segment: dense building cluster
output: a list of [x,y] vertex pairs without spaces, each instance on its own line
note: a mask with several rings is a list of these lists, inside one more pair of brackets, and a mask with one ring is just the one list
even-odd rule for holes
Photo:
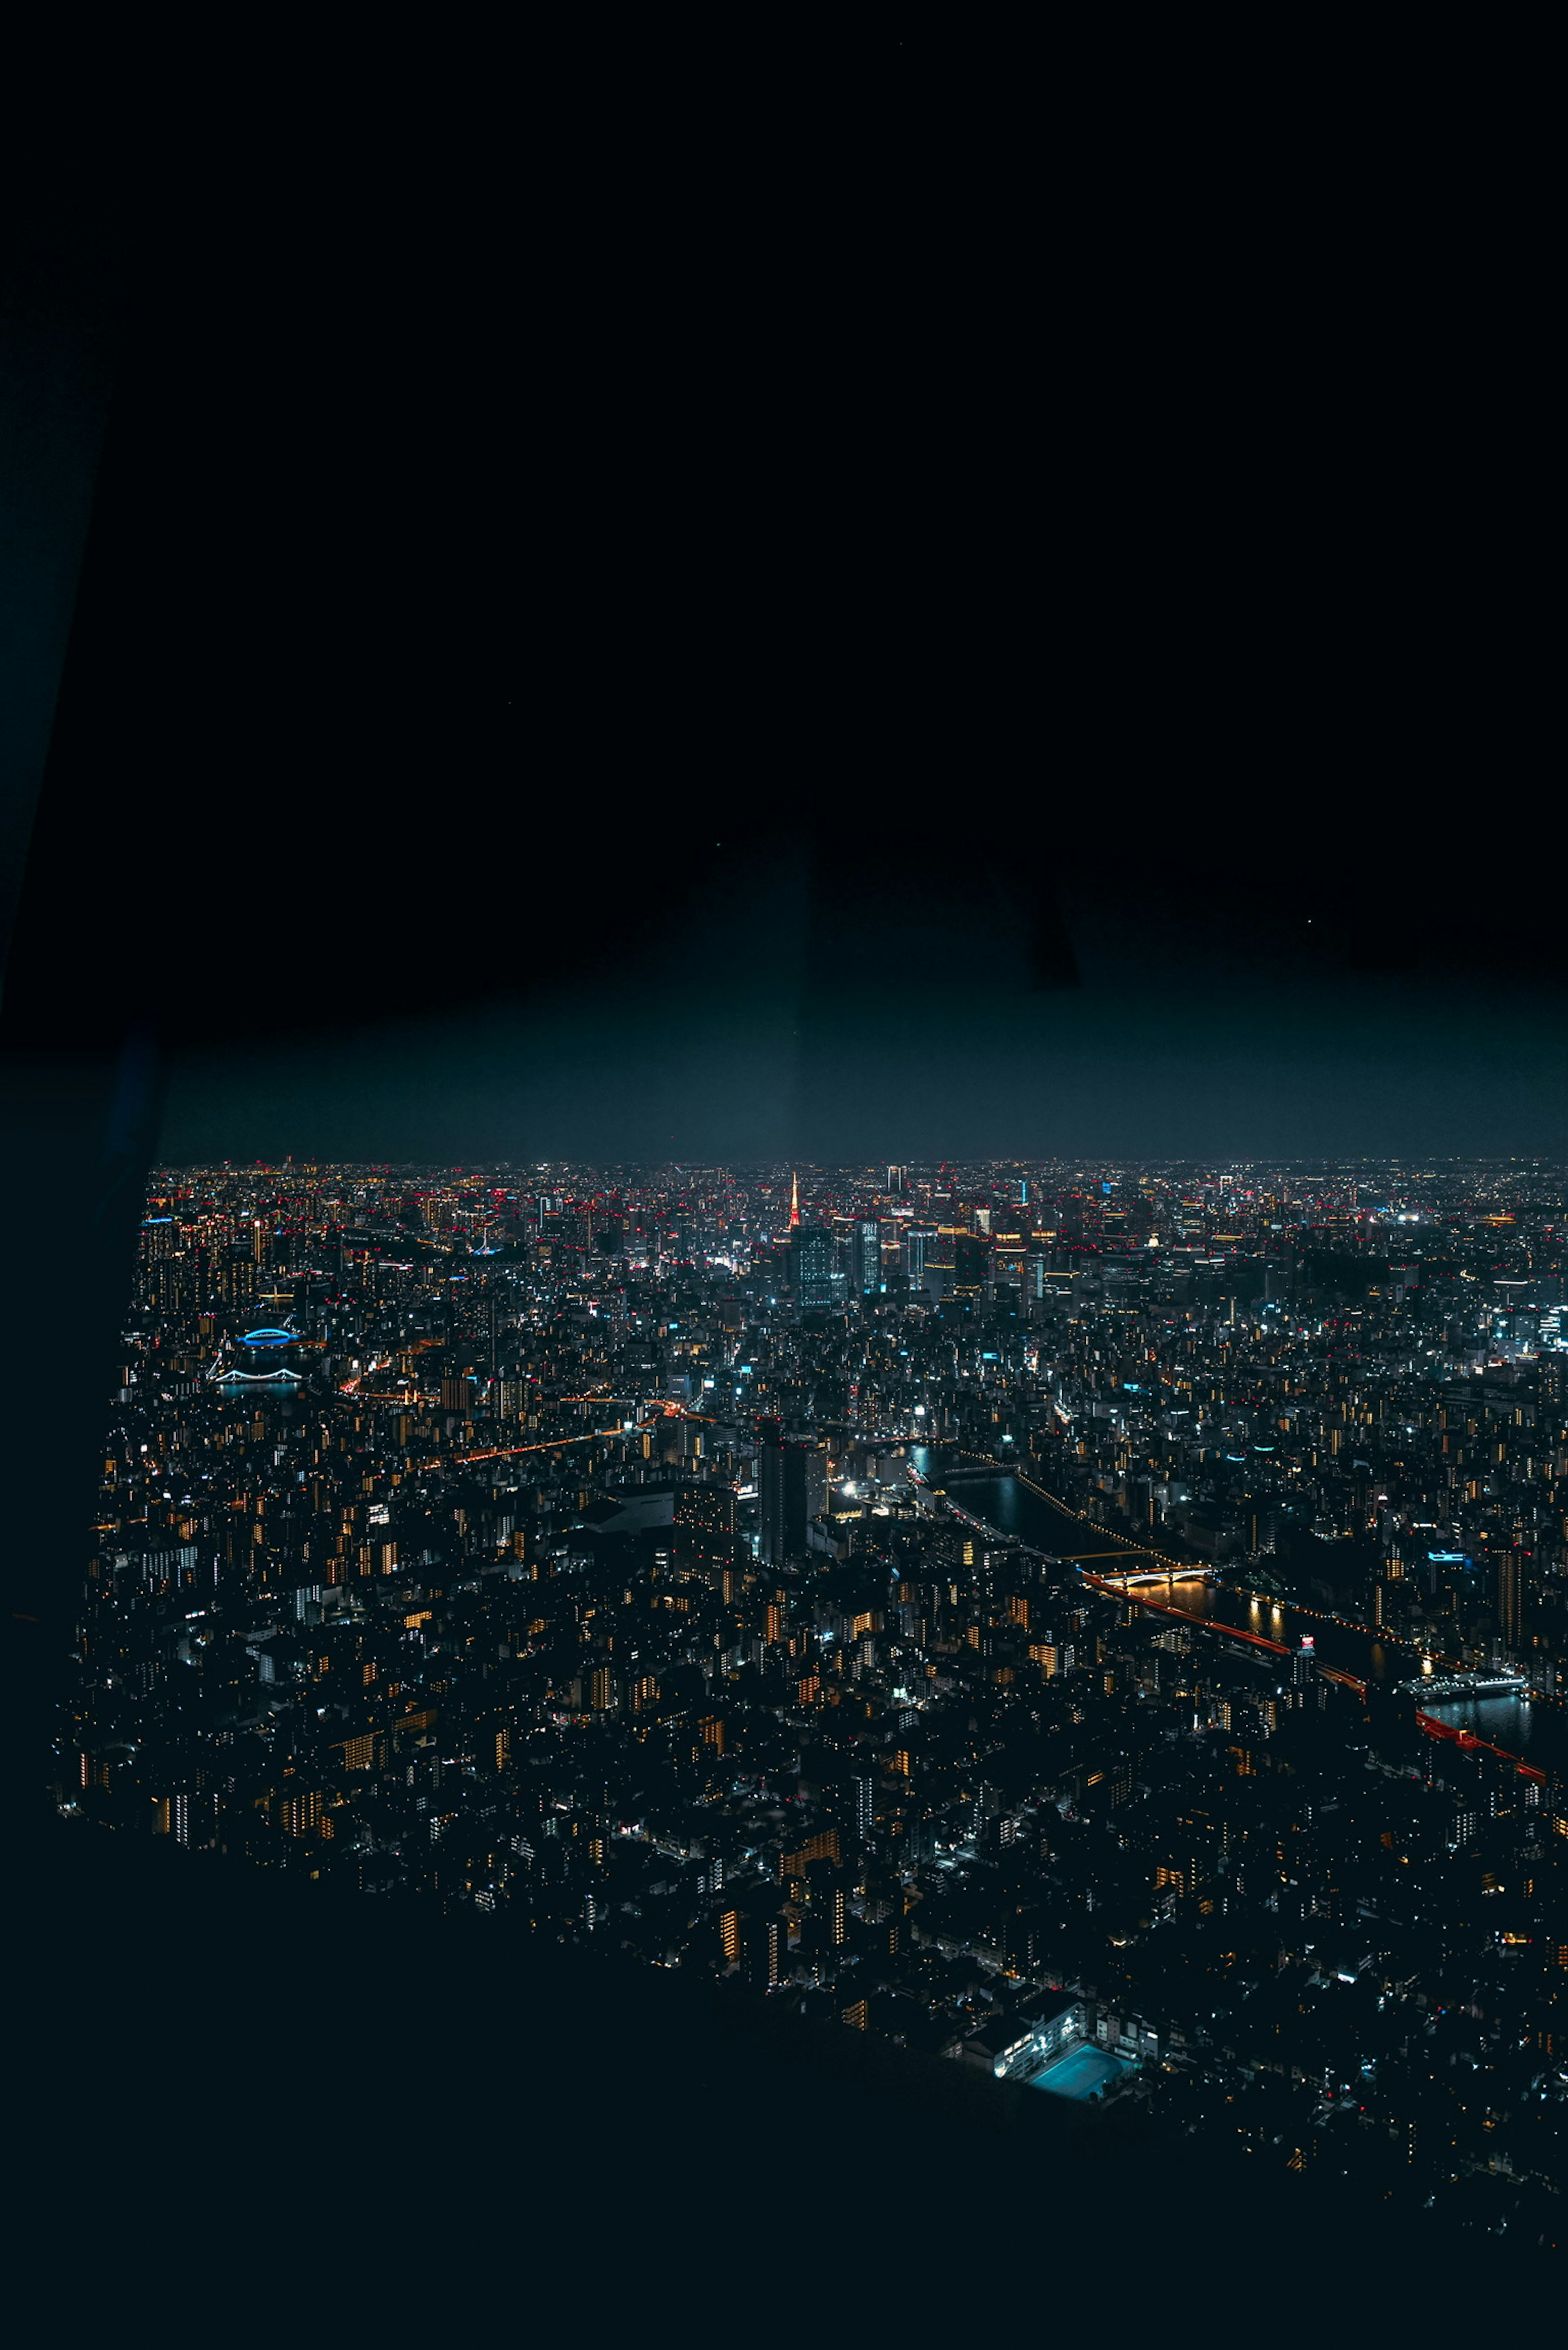
[[165,1171],[148,1203],[83,1607],[81,1696],[59,1791],[70,1813],[395,1898],[477,1905],[565,1939],[593,1937],[1001,2077],[1122,2102],[1288,2171],[1331,2168],[1379,2195],[1552,2237],[1568,2072],[1568,1749],[1557,1678],[1568,1657],[1562,1171],[1513,1163],[1396,1168],[993,1166],[823,1170],[302,1168]]

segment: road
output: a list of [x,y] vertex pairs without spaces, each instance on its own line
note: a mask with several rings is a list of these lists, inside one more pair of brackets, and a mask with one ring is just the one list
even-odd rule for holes
[[[1299,1647],[1303,1635],[1312,1637],[1319,1663],[1339,1679],[1397,1682],[1421,1675],[1421,1651],[1414,1645],[1293,1599],[1275,1600],[1193,1573],[1183,1580],[1179,1563],[1172,1562],[1177,1571],[1169,1586],[1145,1586],[1128,1595],[1139,1603],[1282,1651]],[[1087,1578],[1100,1582],[1114,1574],[1118,1555],[1133,1569],[1164,1562],[1159,1554],[1140,1551],[1096,1522],[1080,1517],[1023,1473],[996,1463],[993,1478],[965,1477],[950,1496],[955,1507],[1060,1559],[1075,1559]],[[1444,1731],[1472,1736],[1531,1764],[1568,1771],[1568,1711],[1559,1702],[1501,1696],[1433,1703],[1429,1716]],[[940,1487],[944,1455],[921,1448],[914,1455],[916,1468]],[[1458,1660],[1433,1658],[1434,1672]],[[964,1456],[965,1466],[977,1466],[979,1456]]]

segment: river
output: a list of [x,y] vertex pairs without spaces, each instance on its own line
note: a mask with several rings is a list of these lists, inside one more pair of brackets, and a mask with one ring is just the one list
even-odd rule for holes
[[[1420,1651],[1409,1643],[1345,1624],[1301,1602],[1263,1598],[1241,1589],[1194,1578],[1148,1589],[1148,1596],[1198,1621],[1255,1634],[1293,1648],[1310,1635],[1319,1661],[1366,1680],[1407,1680],[1421,1677]],[[1016,1476],[1000,1472],[996,1477],[962,1476],[948,1488],[949,1503],[986,1524],[1060,1558],[1088,1553],[1118,1553],[1131,1565],[1144,1563],[1093,1523],[1077,1517]],[[1431,1701],[1421,1709],[1455,1730],[1462,1730],[1543,1768],[1568,1769],[1568,1710],[1562,1703],[1504,1696]],[[967,1464],[929,1448],[911,1448],[915,1469],[940,1487],[949,1470]],[[1117,1555],[1085,1559],[1089,1572],[1114,1573]]]

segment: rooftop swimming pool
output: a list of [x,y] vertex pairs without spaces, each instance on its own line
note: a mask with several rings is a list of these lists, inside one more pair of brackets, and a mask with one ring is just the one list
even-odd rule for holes
[[1029,2085],[1077,2100],[1085,2100],[1098,2095],[1122,2074],[1135,2069],[1132,2060],[1110,2054],[1083,2043],[1033,2077]]

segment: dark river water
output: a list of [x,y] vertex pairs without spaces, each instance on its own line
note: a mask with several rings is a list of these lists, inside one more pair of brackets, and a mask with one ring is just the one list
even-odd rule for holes
[[[1147,1588],[1147,1596],[1198,1621],[1250,1632],[1294,1648],[1309,1634],[1320,1661],[1365,1679],[1402,1681],[1421,1676],[1420,1651],[1409,1644],[1369,1634],[1296,1602],[1264,1599],[1237,1588],[1192,1579]],[[1090,1572],[1114,1573],[1120,1556],[1129,1566],[1142,1563],[1094,1523],[1076,1518],[1014,1475],[960,1476],[946,1486],[950,1504],[985,1523],[1060,1558],[1088,1553],[1116,1553],[1082,1559]],[[1421,1709],[1438,1720],[1540,1765],[1568,1768],[1568,1707],[1505,1695],[1474,1700],[1435,1700]],[[958,1462],[926,1448],[911,1449],[915,1468],[940,1486]]]

